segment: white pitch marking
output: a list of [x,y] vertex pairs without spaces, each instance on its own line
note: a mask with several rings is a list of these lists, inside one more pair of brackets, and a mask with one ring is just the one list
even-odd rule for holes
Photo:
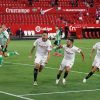
[[9,64],[21,65],[30,66],[34,66],[30,64],[29,64],[17,63],[8,62],[4,62],[4,63]]
[[[22,65],[29,66],[33,66],[35,65],[28,64],[16,63],[9,62],[5,62],[3,63],[8,63],[18,65]],[[84,74],[88,74],[88,73],[77,71],[70,71],[74,73]],[[55,70],[59,69],[58,68],[46,67],[44,68]],[[96,76],[100,77],[100,75],[98,74],[93,74]]]
[[79,47],[82,49],[93,49],[91,48],[87,48]]
[[10,96],[19,98],[25,100],[35,100],[33,99],[29,99],[31,98],[24,97],[20,95],[17,95],[10,93],[2,91],[0,91],[1,94],[5,94]]
[[72,93],[76,93],[89,92],[100,91],[100,89],[94,89],[90,90],[76,90],[68,91],[56,92],[48,92],[42,93],[30,94],[26,94],[20,96],[25,96],[38,95],[46,95],[59,94],[63,94]]

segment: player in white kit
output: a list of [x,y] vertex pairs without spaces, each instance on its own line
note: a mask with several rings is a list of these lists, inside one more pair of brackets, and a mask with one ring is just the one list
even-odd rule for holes
[[95,50],[96,50],[96,55],[92,64],[92,69],[87,76],[83,79],[83,83],[86,83],[87,79],[91,77],[96,71],[100,70],[100,42],[99,42],[95,44],[92,49],[90,56],[92,59],[92,56]]
[[84,61],[84,55],[82,51],[82,50],[77,47],[73,45],[74,40],[70,38],[69,38],[66,43],[66,45],[61,46],[58,48],[63,48],[64,50],[64,57],[61,63],[61,65],[59,69],[59,71],[57,75],[56,84],[58,84],[60,80],[60,77],[63,71],[65,71],[64,74],[63,80],[62,81],[65,86],[66,80],[66,76],[67,78],[68,74],[70,71],[74,63],[75,58],[75,54],[78,53],[79,53],[83,56],[82,57]]
[[36,46],[37,48],[36,49],[35,62],[34,60],[35,65],[34,70],[34,85],[37,85],[37,80],[38,72],[42,72],[41,71],[45,65],[47,63],[48,63],[49,58],[50,56],[50,52],[52,49],[51,41],[49,40],[48,39],[48,33],[45,31],[44,30],[42,37],[42,38],[37,39],[33,44],[32,51],[31,49],[31,54],[30,54],[31,56],[34,50]]

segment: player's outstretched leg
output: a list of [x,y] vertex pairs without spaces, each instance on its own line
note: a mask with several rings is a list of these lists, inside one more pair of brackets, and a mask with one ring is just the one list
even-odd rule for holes
[[6,45],[5,49],[3,45],[2,48],[3,56],[6,57],[17,55],[19,55],[19,53],[15,51],[11,52],[7,52],[7,49],[8,45]]
[[83,80],[83,83],[86,83],[87,79],[89,79],[94,73],[94,72],[98,70],[97,67],[93,67],[92,69],[88,74]]
[[57,75],[56,84],[57,86],[58,84],[59,83],[62,72],[60,69]]
[[19,53],[15,51],[13,52],[8,52],[5,54],[9,57],[10,56],[19,55]]
[[70,67],[66,66],[63,79],[62,82],[64,86],[66,83],[66,77],[67,77],[70,70]]

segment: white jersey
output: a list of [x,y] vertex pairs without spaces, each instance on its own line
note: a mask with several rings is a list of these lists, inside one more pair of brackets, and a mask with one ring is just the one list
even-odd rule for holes
[[6,29],[4,32],[3,30],[4,35],[6,39],[9,39],[9,34]]
[[93,47],[93,49],[97,50],[97,52],[95,58],[100,59],[100,42],[96,43]]
[[5,45],[8,39],[9,39],[9,35],[6,29],[5,31],[3,31],[0,35],[0,45]]
[[52,49],[51,41],[49,40],[48,39],[45,43],[42,39],[43,38],[40,38],[36,40],[33,45],[37,47],[36,54],[37,55],[43,56],[47,56],[48,55],[48,51],[51,51]]
[[64,51],[64,58],[65,60],[69,60],[73,62],[74,62],[75,57],[75,53],[80,53],[81,51],[81,49],[77,48],[79,47],[74,46],[71,48],[70,48],[65,45],[63,45]]

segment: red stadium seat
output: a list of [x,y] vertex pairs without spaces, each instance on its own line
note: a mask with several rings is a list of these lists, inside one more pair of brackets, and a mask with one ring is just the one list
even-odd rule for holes
[[96,32],[97,38],[100,38],[100,32]]
[[87,32],[85,32],[85,38],[88,39],[89,37]]
[[91,33],[93,34],[93,38],[96,38],[96,33],[95,32]]
[[89,34],[89,38],[93,38],[92,35],[92,33],[91,32],[87,33]]

